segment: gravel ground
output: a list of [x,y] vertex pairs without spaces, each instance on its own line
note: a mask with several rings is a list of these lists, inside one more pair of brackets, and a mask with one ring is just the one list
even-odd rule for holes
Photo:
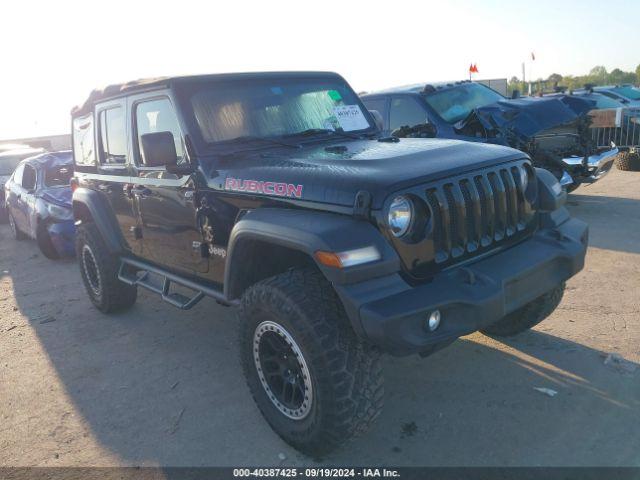
[[[322,460],[308,458],[286,446],[266,425],[250,397],[236,357],[234,312],[207,299],[185,314],[143,292],[136,306],[127,313],[108,317],[97,312],[87,299],[75,261],[47,261],[32,241],[14,242],[6,225],[0,226],[0,466],[105,466],[128,465],[162,466],[313,465],[450,465],[477,466],[640,465],[640,188],[640,173],[614,171],[594,186],[582,187],[569,197],[572,214],[591,223],[591,240],[585,269],[568,283],[568,290],[557,312],[533,330],[508,341],[497,341],[477,333],[428,358],[385,358],[386,408],[372,431]],[[536,390],[538,386],[558,391],[553,397]]]

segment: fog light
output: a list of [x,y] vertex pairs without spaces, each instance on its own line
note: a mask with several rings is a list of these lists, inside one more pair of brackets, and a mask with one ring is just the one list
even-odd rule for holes
[[441,319],[441,315],[439,310],[435,310],[429,315],[428,324],[428,330],[430,331],[434,331],[439,327]]

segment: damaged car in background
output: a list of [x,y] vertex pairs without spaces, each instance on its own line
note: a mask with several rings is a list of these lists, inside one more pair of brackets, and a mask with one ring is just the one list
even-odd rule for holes
[[6,183],[4,189],[6,210],[13,235],[17,241],[32,237],[36,240],[41,251],[49,259],[74,256],[75,227],[72,212],[70,179],[73,175],[73,164],[71,151],[45,153],[25,159],[18,164],[10,179]]
[[506,145],[528,153],[536,166],[549,170],[567,190],[571,191],[583,183],[591,183],[604,176],[612,166],[618,151],[613,143],[600,149],[593,140],[590,128],[591,119],[590,111],[595,108],[595,102],[589,99],[566,95],[537,98],[507,98],[482,84],[469,81],[459,81],[446,83],[413,85],[362,95],[365,104],[381,121],[384,132],[396,137],[437,137]]
[[8,219],[6,208],[4,185],[9,179],[12,174],[19,163],[26,158],[31,157],[44,152],[42,148],[33,148],[27,145],[5,144],[0,147],[0,223],[6,223]]

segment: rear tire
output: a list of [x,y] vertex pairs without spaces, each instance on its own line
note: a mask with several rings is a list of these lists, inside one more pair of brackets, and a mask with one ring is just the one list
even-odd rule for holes
[[619,170],[628,171],[640,171],[640,156],[638,153],[628,152],[621,152],[617,157],[615,161],[616,165]]
[[379,415],[383,404],[383,383],[379,350],[357,339],[334,290],[321,273],[312,269],[296,269],[260,282],[249,288],[242,297],[239,311],[240,323],[239,347],[242,366],[251,394],[264,417],[278,435],[295,448],[305,453],[315,455],[326,453],[350,438],[367,430]]
[[76,252],[84,285],[91,300],[98,310],[104,313],[110,313],[127,309],[135,303],[137,296],[137,287],[125,284],[118,279],[118,270],[120,265],[119,256],[111,254],[108,250],[97,227],[92,222],[78,226],[76,237]]
[[48,231],[45,224],[41,220],[38,224],[36,232],[36,240],[39,247],[44,256],[49,259],[56,260],[60,258],[59,254],[52,242]]
[[10,211],[9,213],[8,211],[8,217],[10,226],[14,239],[19,241],[24,240],[27,238],[26,234],[25,234],[18,228],[14,218]]
[[482,333],[491,336],[512,336],[518,334],[531,328],[538,324],[546,318],[555,310],[562,300],[565,288],[565,282],[517,310],[507,315],[495,323],[481,330]]

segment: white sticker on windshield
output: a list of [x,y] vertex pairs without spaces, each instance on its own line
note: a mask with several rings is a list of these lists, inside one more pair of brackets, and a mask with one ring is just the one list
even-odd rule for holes
[[358,105],[342,105],[340,106],[335,106],[333,110],[339,124],[343,131],[351,131],[369,128],[369,124]]

